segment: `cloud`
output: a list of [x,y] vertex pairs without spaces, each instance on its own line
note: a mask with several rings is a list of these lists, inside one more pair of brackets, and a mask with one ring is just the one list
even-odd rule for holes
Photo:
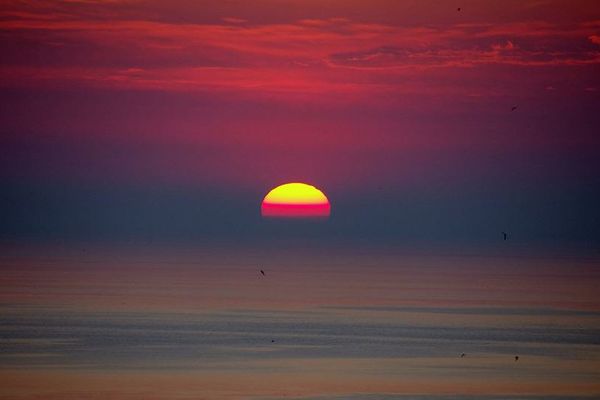
[[221,19],[223,20],[221,21],[232,24],[242,24],[248,22],[246,19],[231,17],[225,17]]
[[516,48],[514,44],[509,40],[507,40],[505,44],[496,44],[492,45],[492,49],[499,52],[502,51],[510,51],[515,49]]
[[600,45],[600,36],[598,35],[591,35],[587,37],[592,43]]
[[568,25],[547,22],[471,23],[401,26],[371,21],[366,22],[345,17],[303,18],[290,22],[256,24],[243,17],[221,17],[208,21],[169,21],[143,14],[134,19],[131,9],[120,3],[78,2],[70,8],[51,2],[23,5],[11,2],[0,14],[1,40],[4,57],[0,67],[0,85],[6,87],[42,85],[92,86],[109,88],[315,94],[320,93],[337,94],[406,91],[412,86],[405,80],[400,84],[399,76],[426,76],[434,71],[462,68],[479,68],[485,75],[484,68],[507,66],[537,68],[600,65],[600,52],[581,47],[581,38],[586,37],[593,43],[598,43],[597,22],[591,21]]

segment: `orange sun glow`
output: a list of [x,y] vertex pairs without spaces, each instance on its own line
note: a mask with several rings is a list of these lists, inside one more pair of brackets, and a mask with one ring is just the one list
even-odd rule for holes
[[263,217],[298,218],[326,218],[330,216],[330,211],[331,207],[329,201],[322,191],[313,186],[302,183],[288,183],[276,187],[269,192],[263,200],[261,207],[261,213]]

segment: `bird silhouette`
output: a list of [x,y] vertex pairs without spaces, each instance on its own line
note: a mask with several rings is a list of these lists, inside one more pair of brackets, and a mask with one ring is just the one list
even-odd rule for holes
[[276,341],[273,339],[272,338],[271,343],[274,343]]
[[515,356],[515,362],[519,360],[519,356]]
[[515,106],[512,106],[511,111],[511,112],[516,110],[517,108],[516,104]]
[[460,12],[461,10],[460,6],[458,9],[457,7],[457,11]]
[[265,270],[260,270],[260,272],[264,277],[266,275],[264,271]]
[[462,358],[463,358],[467,355],[464,353],[463,353],[459,356]]
[[505,240],[506,242],[508,235],[506,232],[501,232],[503,235],[503,240]]

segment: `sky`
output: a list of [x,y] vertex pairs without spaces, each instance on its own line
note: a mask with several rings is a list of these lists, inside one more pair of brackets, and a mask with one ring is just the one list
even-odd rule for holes
[[476,241],[497,240],[500,231],[509,231],[515,241],[600,244],[600,136],[600,4],[595,1],[421,1],[275,0],[206,2],[202,1],[5,1],[0,6],[0,237],[4,241],[57,240],[193,240],[216,237],[225,239],[282,233],[280,228],[260,219],[260,202],[268,191],[279,184],[298,181],[318,186],[332,202],[330,222],[291,229],[295,232],[317,232],[328,237],[362,237],[372,240]]

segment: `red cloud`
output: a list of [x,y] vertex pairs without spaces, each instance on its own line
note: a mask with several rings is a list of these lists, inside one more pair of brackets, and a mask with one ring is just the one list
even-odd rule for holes
[[502,51],[508,51],[513,50],[515,49],[515,45],[509,40],[507,40],[505,44],[496,44],[492,45],[492,49],[499,52]]
[[[119,88],[313,94],[320,93],[345,95],[393,92],[427,91],[426,77],[434,71],[462,68],[486,68],[491,66],[558,67],[595,65],[600,63],[600,53],[580,47],[581,37],[588,37],[591,42],[598,43],[598,21],[567,25],[546,22],[470,23],[441,24],[437,26],[396,26],[383,23],[357,21],[344,17],[313,19],[299,19],[295,22],[253,24],[241,17],[221,17],[211,22],[185,23],[160,20],[151,16],[133,18],[130,10],[121,7],[120,2],[79,4],[70,8],[50,1],[37,6],[12,3],[0,12],[3,41],[0,86],[53,85],[88,85],[100,87]],[[416,84],[414,77],[420,77],[421,84]]]

